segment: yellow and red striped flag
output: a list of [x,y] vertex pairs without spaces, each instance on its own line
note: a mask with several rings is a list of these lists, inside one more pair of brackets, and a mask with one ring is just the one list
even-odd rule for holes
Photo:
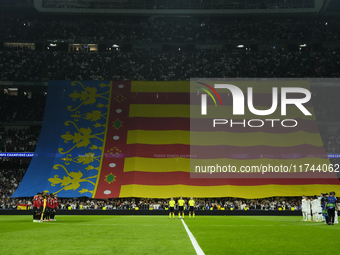
[[[214,159],[221,164],[230,164],[239,167],[244,164],[253,165],[277,164],[294,165],[298,166],[307,162],[311,164],[329,164],[317,127],[315,116],[298,118],[299,124],[296,128],[287,129],[280,127],[273,129],[265,127],[259,132],[255,132],[248,127],[225,131],[222,127],[210,132],[203,119],[199,116],[190,119],[190,89],[189,82],[154,82],[134,81],[132,82],[113,82],[109,124],[101,173],[95,197],[159,197],[184,196],[207,197],[233,197],[256,198],[274,196],[297,196],[305,194],[311,195],[330,190],[339,190],[340,181],[336,178],[292,178],[284,176],[279,178],[275,175],[270,178],[255,177],[247,178],[192,178],[190,171],[190,162],[198,165],[207,159]],[[257,90],[256,102],[263,106],[268,102],[269,88],[263,87]],[[214,153],[204,158],[190,158],[192,151],[199,152],[201,148],[208,145]],[[198,139],[189,139],[195,134],[201,137],[209,137],[201,144],[190,144]],[[221,95],[223,101],[230,95],[226,93]],[[273,159],[267,155],[281,155]],[[310,102],[306,108],[313,110]],[[230,102],[222,107],[231,107]],[[218,151],[228,152],[228,155],[222,154]],[[220,140],[227,141],[220,144]],[[318,157],[309,155],[323,155]],[[245,118],[251,118],[246,114]]]

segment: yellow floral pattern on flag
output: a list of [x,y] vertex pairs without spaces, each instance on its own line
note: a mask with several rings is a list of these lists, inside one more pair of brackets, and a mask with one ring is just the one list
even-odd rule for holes
[[[84,86],[83,82],[77,81],[73,81],[70,85],[76,88],[73,92],[69,94],[70,104],[67,108],[69,115],[69,120],[65,121],[64,126],[67,130],[61,137],[63,142],[58,149],[60,161],[52,167],[59,173],[48,179],[52,187],[60,187],[53,193],[58,193],[62,191],[75,191],[80,194],[91,193],[94,197],[97,180],[99,176],[101,160],[104,153],[105,131],[108,124],[109,104],[110,106],[111,83],[108,84],[102,83],[92,86]],[[87,185],[85,188],[82,184]],[[91,185],[92,189],[87,186]],[[71,170],[78,169],[75,171]]]

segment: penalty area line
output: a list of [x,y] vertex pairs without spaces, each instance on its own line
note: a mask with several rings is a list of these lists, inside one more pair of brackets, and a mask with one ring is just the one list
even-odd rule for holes
[[199,245],[195,238],[185,223],[183,219],[181,219],[181,220],[188,235],[193,246],[195,250],[198,255],[205,255],[203,251]]

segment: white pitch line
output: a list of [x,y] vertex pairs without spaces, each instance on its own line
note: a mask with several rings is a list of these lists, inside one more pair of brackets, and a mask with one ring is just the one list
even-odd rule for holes
[[281,227],[298,226],[320,226],[325,224],[297,224],[287,225],[289,224],[285,225],[276,225],[272,224],[274,225],[210,225],[208,226],[223,227],[257,227],[261,226],[262,228],[262,226],[267,227],[273,226],[274,227]]
[[205,255],[202,249],[201,248],[193,235],[183,220],[182,218],[181,220],[188,235],[192,244],[193,245],[195,250],[198,255]]
[[[60,223],[52,222],[48,222],[50,223],[45,223],[49,225],[51,224],[62,225],[60,224],[65,225],[71,225],[75,226],[79,225],[92,226],[125,226],[129,224],[91,224],[75,223],[67,223],[61,222],[63,223],[59,222]],[[159,225],[152,225],[148,224],[150,225],[140,224],[133,224],[136,226],[152,226],[159,227]]]

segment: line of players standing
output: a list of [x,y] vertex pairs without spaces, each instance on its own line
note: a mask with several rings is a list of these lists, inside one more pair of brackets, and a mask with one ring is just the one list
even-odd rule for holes
[[33,199],[33,222],[53,221],[57,221],[55,219],[55,215],[58,207],[58,203],[57,194],[49,194],[42,192],[44,193],[38,193]]
[[[301,208],[303,216],[303,221],[325,222],[329,225],[334,225],[334,223],[338,223],[338,209],[337,200],[335,196],[335,192],[331,192],[325,194],[321,193],[320,196],[308,197],[302,195],[302,204]],[[311,218],[313,215],[313,221]]]

